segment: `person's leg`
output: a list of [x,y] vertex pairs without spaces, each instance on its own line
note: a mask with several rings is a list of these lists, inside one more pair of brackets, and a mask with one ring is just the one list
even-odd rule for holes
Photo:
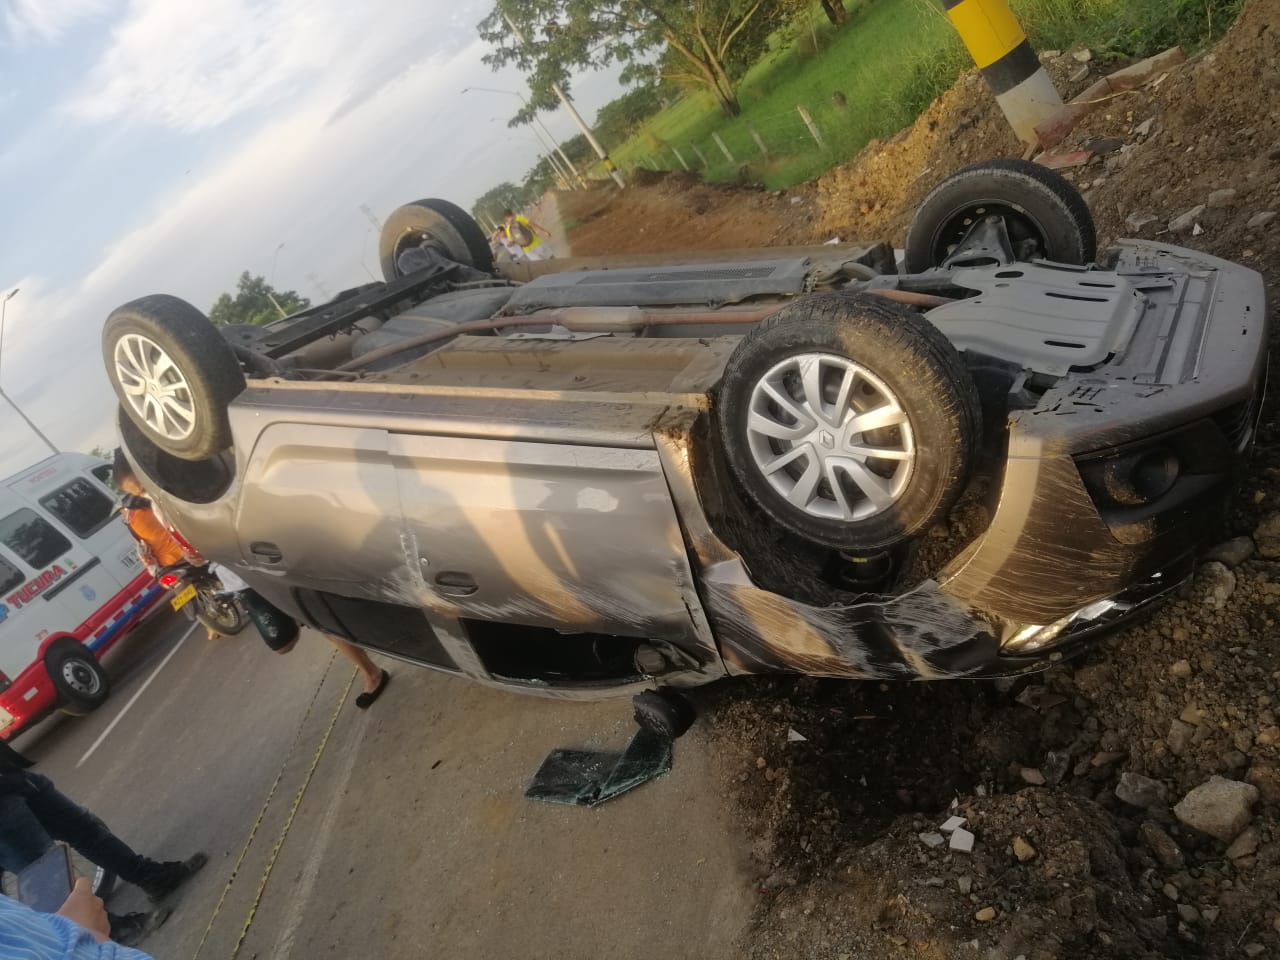
[[111,831],[101,819],[61,793],[47,777],[29,772],[24,774],[30,788],[25,800],[31,812],[45,831],[54,839],[66,842],[88,860],[116,874],[125,881],[139,886],[154,899],[166,896],[206,864],[206,854],[198,853],[184,861],[157,861],[138,854]]
[[363,692],[372,694],[382,682],[383,671],[375,665],[369,656],[363,649],[337,637],[331,635],[327,635],[330,641],[357,666],[363,675]]
[[24,796],[14,793],[7,793],[0,797],[0,869],[16,874],[37,860],[53,847],[54,839],[31,810]]
[[26,773],[25,777],[32,788],[24,799],[31,813],[51,838],[66,842],[90,861],[111,871],[128,882],[135,883],[148,879],[151,869],[159,864],[136,853],[123,841],[112,833],[102,820],[61,793],[48,778],[38,774]]

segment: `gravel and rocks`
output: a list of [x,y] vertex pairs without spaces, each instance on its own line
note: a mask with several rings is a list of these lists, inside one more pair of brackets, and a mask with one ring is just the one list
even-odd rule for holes
[[1174,814],[1180,822],[1194,829],[1229,843],[1247,826],[1251,818],[1251,810],[1259,795],[1257,787],[1244,782],[1214,776],[1208,781],[1188,792],[1174,808]]
[[1169,221],[1167,228],[1170,233],[1177,234],[1183,234],[1191,232],[1195,227],[1206,210],[1206,204],[1200,204]]
[[1204,560],[1217,562],[1230,569],[1234,569],[1254,555],[1256,551],[1252,538],[1247,536],[1240,536],[1220,543],[1206,552]]
[[1166,789],[1163,783],[1143,775],[1127,771],[1121,775],[1114,791],[1116,797],[1122,801],[1136,807],[1147,808],[1163,804],[1166,799]]

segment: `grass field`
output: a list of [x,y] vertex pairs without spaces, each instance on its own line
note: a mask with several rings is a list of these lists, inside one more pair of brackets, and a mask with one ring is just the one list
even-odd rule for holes
[[[724,115],[708,95],[693,92],[653,117],[637,134],[611,152],[624,171],[640,167],[682,169],[676,151],[708,180],[736,179],[743,174],[774,189],[800,183],[851,157],[873,138],[889,135],[910,122],[971,63],[937,0],[847,0],[851,20],[837,31],[821,16],[815,3],[810,20],[785,40],[778,38],[769,54],[750,70],[738,86],[743,113],[734,119]],[[1038,49],[1088,45],[1100,58],[1143,56],[1179,43],[1192,50],[1206,44],[1228,26],[1243,0],[1010,0]],[[806,107],[823,137],[824,147],[817,146],[796,108]],[[718,134],[734,159],[729,161],[711,135]],[[752,136],[753,129],[769,151],[765,157]]]

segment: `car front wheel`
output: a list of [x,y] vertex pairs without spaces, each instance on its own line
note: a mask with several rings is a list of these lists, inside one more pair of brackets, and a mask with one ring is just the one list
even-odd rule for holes
[[884,299],[834,294],[807,297],[784,308],[744,337],[729,360],[718,394],[717,415],[726,461],[743,490],[776,524],[812,543],[853,553],[876,553],[914,538],[943,518],[967,483],[976,454],[981,413],[976,387],[951,343],[920,314]]

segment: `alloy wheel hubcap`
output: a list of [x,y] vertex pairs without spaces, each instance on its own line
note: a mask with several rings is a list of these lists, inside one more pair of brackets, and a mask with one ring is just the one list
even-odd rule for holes
[[115,344],[114,357],[117,379],[133,412],[156,434],[170,441],[183,441],[192,434],[196,425],[195,406],[190,385],[181,370],[165,350],[148,337],[138,334],[126,334]]
[[808,353],[785,358],[768,370],[753,387],[747,421],[747,442],[756,466],[770,487],[794,507],[815,518],[852,522],[865,520],[889,509],[901,498],[911,478],[917,453],[909,417],[896,396],[883,381],[854,361],[832,354]]

